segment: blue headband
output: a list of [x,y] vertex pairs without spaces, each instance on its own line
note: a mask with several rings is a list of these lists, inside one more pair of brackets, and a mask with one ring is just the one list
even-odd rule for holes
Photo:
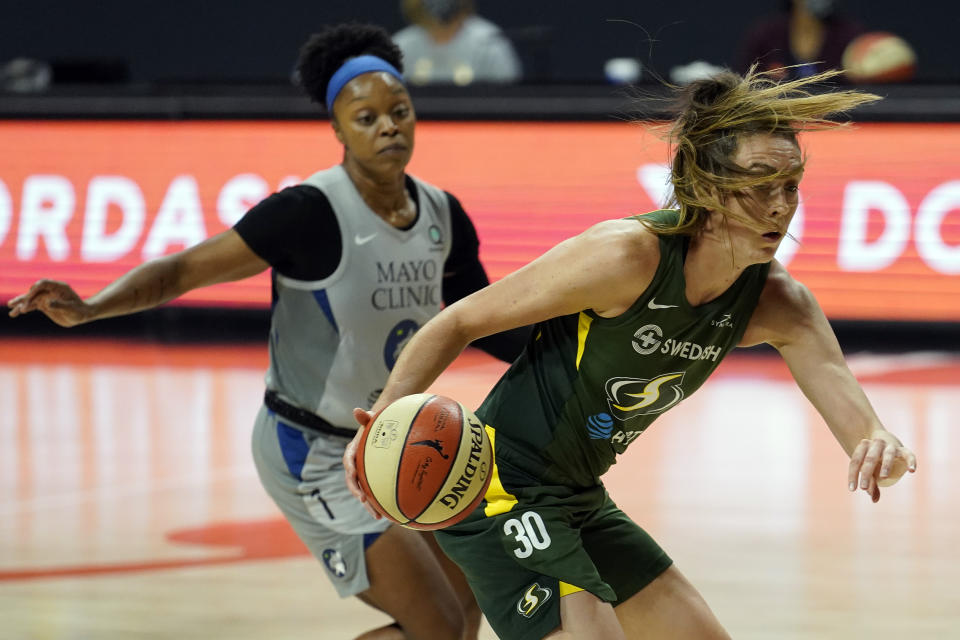
[[402,76],[396,68],[384,59],[371,55],[362,55],[348,60],[333,74],[328,84],[326,95],[326,102],[327,110],[332,113],[333,103],[346,84],[356,77],[365,73],[378,71],[388,73],[403,82]]

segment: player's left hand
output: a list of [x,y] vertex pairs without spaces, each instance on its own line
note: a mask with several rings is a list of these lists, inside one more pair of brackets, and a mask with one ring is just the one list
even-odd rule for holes
[[858,487],[868,493],[874,503],[880,499],[880,487],[892,486],[908,471],[913,474],[917,467],[916,456],[893,435],[885,431],[877,431],[870,438],[861,440],[851,455],[848,471],[849,491],[855,491]]

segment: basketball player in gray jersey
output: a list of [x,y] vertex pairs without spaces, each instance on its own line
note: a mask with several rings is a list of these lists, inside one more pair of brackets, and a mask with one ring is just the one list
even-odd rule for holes
[[[253,455],[263,485],[325,570],[341,597],[354,596],[393,617],[396,623],[362,634],[362,640],[400,639],[471,640],[476,638],[481,614],[460,570],[438,548],[432,536],[375,520],[347,490],[341,459],[357,428],[351,410],[374,405],[398,356],[413,334],[443,307],[489,284],[478,258],[478,240],[472,224],[455,197],[405,173],[414,145],[415,114],[401,77],[401,54],[384,30],[368,25],[346,25],[327,29],[312,37],[302,49],[299,67],[302,84],[313,100],[327,106],[336,136],[344,146],[344,161],[268,198],[250,210],[233,228],[182,252],[142,264],[84,301],[65,283],[43,280],[9,303],[11,317],[39,309],[63,327],[151,308],[198,287],[249,277],[272,267],[272,311],[265,402],[255,421]],[[520,353],[529,331],[519,330],[478,341],[478,346],[508,362]]]

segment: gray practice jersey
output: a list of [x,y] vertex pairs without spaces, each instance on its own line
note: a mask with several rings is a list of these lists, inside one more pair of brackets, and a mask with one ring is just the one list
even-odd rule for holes
[[396,229],[368,208],[343,168],[339,165],[309,177],[305,182],[323,192],[332,208],[341,232],[342,252],[340,261],[333,274],[320,280],[301,280],[274,272],[274,300],[270,338],[270,365],[266,379],[267,387],[278,391],[288,402],[315,413],[333,425],[345,428],[357,427],[351,413],[354,407],[369,408],[378,396],[400,352],[415,331],[440,311],[442,304],[441,286],[445,261],[450,250],[450,206],[445,192],[415,179],[419,209],[415,223],[407,230]]

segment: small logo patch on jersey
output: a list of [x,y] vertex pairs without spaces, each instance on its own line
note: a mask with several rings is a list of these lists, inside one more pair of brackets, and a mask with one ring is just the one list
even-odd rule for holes
[[[683,341],[664,336],[663,330],[656,324],[646,324],[635,331],[631,339],[632,348],[637,353],[644,356],[652,354],[658,351],[671,357],[678,357],[690,360],[711,360],[716,362],[723,352],[723,345],[709,345],[705,346],[689,341]],[[713,322],[718,326],[733,326],[725,317]],[[728,324],[717,324],[726,321]]]
[[371,241],[378,235],[374,233],[366,236],[362,236],[358,234],[355,235],[355,243],[358,245],[363,245]]
[[657,324],[647,324],[638,329],[634,334],[632,342],[633,349],[640,355],[649,355],[658,349],[662,343],[663,331]]
[[536,611],[540,609],[543,605],[552,595],[552,590],[541,586],[535,582],[528,588],[520,599],[517,604],[517,610],[519,614],[529,619]]
[[613,427],[613,419],[608,413],[599,413],[594,415],[589,416],[587,420],[587,426],[588,436],[592,439],[598,439],[603,440],[607,439],[611,436]]
[[428,232],[430,240],[435,244],[439,244],[443,241],[441,229],[436,225],[430,225]]
[[660,413],[677,404],[684,396],[682,383],[685,372],[676,372],[643,379],[624,377],[611,378],[604,384],[611,412],[618,420],[625,421],[637,416]]
[[415,332],[419,329],[419,325],[414,321],[409,319],[401,321],[390,330],[385,343],[383,352],[385,364],[388,370],[392,370],[402,350],[410,340]]
[[723,315],[719,320],[712,320],[710,325],[720,328],[733,328],[734,326],[731,320],[732,314],[728,314]]
[[657,304],[654,297],[648,303],[648,308],[652,310],[666,309],[673,308],[677,308],[678,305],[666,304]]
[[325,549],[322,553],[322,559],[329,572],[337,578],[342,578],[346,576],[347,570],[345,563],[340,552],[335,549]]

